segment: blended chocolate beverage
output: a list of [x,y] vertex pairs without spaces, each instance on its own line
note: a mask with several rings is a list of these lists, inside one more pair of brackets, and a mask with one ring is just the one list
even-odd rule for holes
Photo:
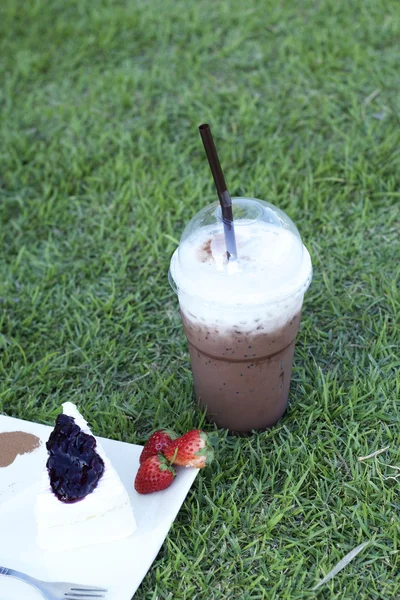
[[183,325],[188,342],[196,396],[199,406],[206,408],[208,418],[219,426],[240,432],[266,428],[276,423],[283,414],[287,406],[296,336],[299,330],[303,298],[312,278],[311,260],[295,226],[286,214],[270,204],[257,199],[237,198],[233,200],[237,251],[237,260],[227,260],[220,206],[214,204],[200,212],[186,227],[179,246],[171,259],[170,280],[178,294]]

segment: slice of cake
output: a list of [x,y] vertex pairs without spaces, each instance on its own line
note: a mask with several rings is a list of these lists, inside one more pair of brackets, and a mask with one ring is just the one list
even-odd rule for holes
[[49,455],[40,490],[36,500],[37,543],[42,549],[53,550],[63,550],[118,540],[130,536],[137,528],[128,494],[119,477],[98,441],[93,436],[86,422],[73,403],[68,402],[63,404],[63,413],[57,419],[56,426],[47,443]]

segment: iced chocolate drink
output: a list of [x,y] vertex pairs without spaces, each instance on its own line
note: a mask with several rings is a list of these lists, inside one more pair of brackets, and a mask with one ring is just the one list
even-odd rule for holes
[[296,335],[299,329],[303,297],[311,279],[312,272],[310,258],[295,226],[283,212],[268,203],[253,199],[237,198],[234,202],[235,226],[238,260],[227,260],[219,208],[217,205],[203,209],[187,226],[178,249],[171,260],[170,279],[178,294],[183,325],[188,341],[196,396],[199,406],[206,407],[208,417],[218,425],[235,431],[246,432],[271,426],[279,420],[287,405]]

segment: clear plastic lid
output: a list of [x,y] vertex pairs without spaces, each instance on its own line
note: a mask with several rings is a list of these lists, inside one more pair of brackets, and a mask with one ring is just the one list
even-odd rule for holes
[[169,276],[172,287],[178,294],[183,293],[202,298],[207,302],[216,302],[226,304],[261,303],[278,301],[294,294],[304,293],[311,280],[312,272],[310,256],[303,244],[297,228],[288,216],[278,208],[262,200],[246,198],[233,198],[234,224],[238,256],[237,260],[227,259],[221,210],[218,202],[206,207],[193,217],[186,227],[182,235],[179,247],[172,257]]

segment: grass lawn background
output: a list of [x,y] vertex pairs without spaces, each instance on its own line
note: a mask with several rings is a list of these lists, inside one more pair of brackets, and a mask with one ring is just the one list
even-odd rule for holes
[[[396,0],[286,1],[82,0],[4,0],[0,6],[1,255],[0,266],[0,411],[7,415],[52,424],[64,400],[75,401],[89,418],[97,435],[143,444],[150,430],[164,425],[182,431],[205,423],[193,403],[189,360],[174,295],[166,280],[169,260],[186,221],[216,196],[196,126],[206,121],[212,124],[231,195],[252,195],[279,205],[294,219],[311,254],[315,272],[306,300],[295,360],[290,406],[286,417],[273,429],[247,438],[229,437],[220,429],[216,463],[199,475],[136,599],[211,599],[390,598],[399,596],[399,486],[389,465],[400,465],[399,293],[400,153],[398,74],[400,7]],[[363,552],[317,594],[309,590],[353,547],[370,540]],[[388,451],[361,463],[358,458],[388,445]]]

